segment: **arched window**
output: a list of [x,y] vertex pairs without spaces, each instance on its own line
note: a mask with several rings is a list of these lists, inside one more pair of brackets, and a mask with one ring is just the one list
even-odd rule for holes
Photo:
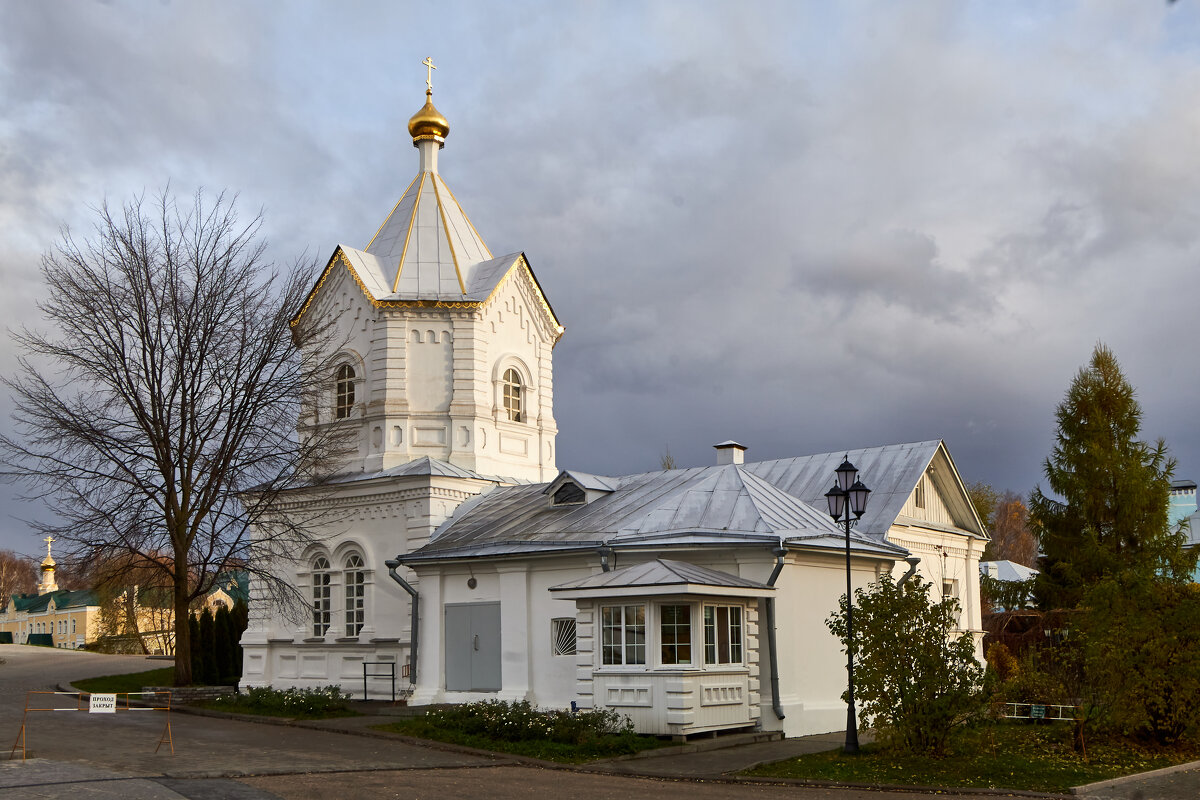
[[337,373],[336,392],[335,415],[338,420],[349,417],[355,401],[355,389],[354,384],[355,372],[349,364],[343,364],[338,369]]
[[359,554],[355,553],[348,556],[345,562],[344,584],[345,588],[345,612],[346,636],[351,637],[358,635],[364,624],[365,582],[364,561]]
[[515,368],[509,368],[503,373],[503,403],[509,420],[516,422],[524,422],[524,408],[523,387],[520,375]]
[[325,557],[319,556],[314,561],[312,567],[312,592],[313,636],[318,637],[323,637],[329,628],[331,620],[331,582],[330,563]]

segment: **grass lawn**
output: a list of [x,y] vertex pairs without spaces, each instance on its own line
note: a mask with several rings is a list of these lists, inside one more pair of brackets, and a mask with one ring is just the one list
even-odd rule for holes
[[388,724],[371,727],[378,730],[393,732],[415,737],[451,743],[486,750],[503,752],[550,761],[569,763],[580,763],[627,754],[672,744],[657,738],[632,734],[611,734],[593,739],[583,744],[570,744],[542,739],[520,740],[499,739],[436,726],[422,717],[415,717]]
[[1152,749],[1126,742],[1089,744],[1089,758],[1086,762],[1071,750],[1071,725],[1031,725],[1020,723],[989,724],[963,733],[944,758],[886,753],[874,745],[866,745],[857,756],[843,755],[840,750],[810,755],[766,765],[750,771],[746,775],[853,782],[950,787],[981,787],[1056,792],[1067,791],[1070,787],[1200,759],[1200,751],[1193,749],[1168,750]]
[[126,693],[141,692],[143,686],[172,686],[174,679],[174,666],[141,672],[106,676],[74,681],[73,685],[83,692],[108,693]]

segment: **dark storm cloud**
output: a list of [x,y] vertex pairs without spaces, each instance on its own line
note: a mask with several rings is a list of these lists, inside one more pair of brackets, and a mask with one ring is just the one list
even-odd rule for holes
[[[9,320],[34,323],[35,265],[62,223],[87,226],[89,206],[172,184],[185,194],[201,185],[240,191],[244,213],[264,210],[275,257],[325,259],[338,242],[363,246],[412,178],[417,163],[404,124],[423,99],[421,58],[434,56],[435,101],[452,124],[440,170],[493,252],[525,251],[568,331],[554,353],[559,466],[614,473],[653,468],[667,446],[681,465],[711,462],[710,443],[733,437],[751,446],[752,459],[945,436],[965,477],[1027,491],[1051,442],[1053,407],[1097,339],[1111,344],[1141,394],[1148,436],[1166,435],[1187,475],[1200,478],[1200,438],[1191,415],[1200,383],[1191,355],[1200,223],[1200,52],[1200,10],[1128,1],[1074,7],[941,3],[654,3],[245,4],[13,3],[0,37],[0,254]],[[3,347],[0,367],[11,371],[14,353]]]

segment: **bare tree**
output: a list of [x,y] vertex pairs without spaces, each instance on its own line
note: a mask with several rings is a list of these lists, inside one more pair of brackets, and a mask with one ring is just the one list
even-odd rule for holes
[[9,550],[0,550],[0,608],[5,607],[13,594],[26,593],[32,592],[37,582],[37,568],[32,560]]
[[95,646],[105,652],[136,653],[173,653],[174,645],[173,604],[173,587],[168,578],[168,571],[157,563],[160,559],[144,562],[138,555],[126,554],[94,562],[89,573],[89,581],[98,604]]
[[1029,511],[1021,497],[1012,491],[1007,491],[997,500],[992,520],[992,539],[985,550],[985,560],[1007,560],[1031,567],[1036,566],[1038,551],[1038,542],[1029,524]]
[[190,605],[209,591],[216,576],[234,561],[246,566],[269,601],[284,602],[295,593],[277,569],[307,544],[314,520],[301,513],[271,513],[279,494],[293,486],[318,486],[344,450],[349,431],[343,426],[314,427],[297,437],[295,425],[303,407],[315,408],[332,375],[328,358],[339,349],[311,314],[295,329],[288,322],[311,288],[313,265],[284,270],[265,261],[260,215],[240,223],[233,200],[197,193],[191,203],[178,204],[167,189],[151,202],[139,196],[118,211],[99,207],[93,237],[81,243],[68,230],[41,262],[46,291],[39,306],[52,329],[48,334],[25,329],[14,336],[24,351],[19,374],[4,381],[15,397],[17,433],[0,441],[6,476],[25,482],[28,498],[53,498],[58,520],[42,527],[65,544],[69,555],[105,560],[121,557],[143,566],[157,565],[172,588],[176,684],[191,683]]

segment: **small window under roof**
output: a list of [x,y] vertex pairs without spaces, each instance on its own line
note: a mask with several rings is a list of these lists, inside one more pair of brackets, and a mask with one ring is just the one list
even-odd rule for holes
[[577,484],[568,481],[563,483],[554,493],[552,497],[552,505],[558,506],[558,505],[581,504],[585,502],[586,496],[584,489]]

